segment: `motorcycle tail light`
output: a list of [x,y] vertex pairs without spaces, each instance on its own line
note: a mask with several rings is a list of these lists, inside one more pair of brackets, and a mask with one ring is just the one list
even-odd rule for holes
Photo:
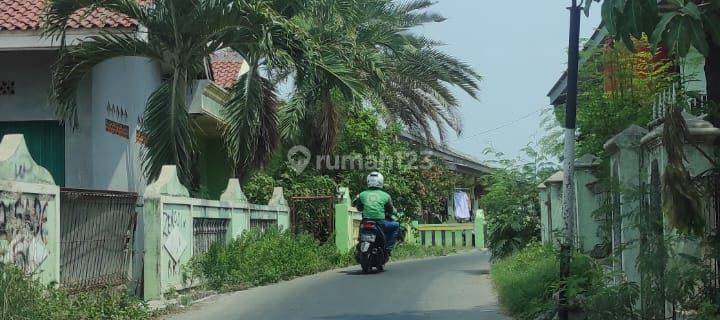
[[366,221],[362,223],[362,228],[367,230],[372,229],[374,229],[376,224],[374,221]]

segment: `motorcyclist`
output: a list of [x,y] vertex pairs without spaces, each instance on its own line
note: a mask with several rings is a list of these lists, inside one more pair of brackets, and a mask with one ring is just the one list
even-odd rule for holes
[[400,226],[398,222],[392,220],[392,215],[395,210],[392,203],[392,199],[390,195],[382,190],[384,183],[384,176],[378,172],[371,172],[367,177],[368,190],[361,192],[355,200],[354,204],[357,209],[362,212],[363,219],[372,220],[379,224],[385,235],[386,241],[386,248],[388,252],[393,249],[397,240]]

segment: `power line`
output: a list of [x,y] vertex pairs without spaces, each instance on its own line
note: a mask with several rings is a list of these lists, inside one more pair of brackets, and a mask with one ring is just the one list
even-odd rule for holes
[[548,107],[549,108],[544,108],[538,111],[534,111],[530,113],[506,123],[494,128],[476,133],[468,136],[464,136],[457,139],[454,141],[459,141],[469,139],[495,131],[499,130],[504,128],[515,124],[522,120],[523,120],[532,116],[543,112],[550,108]]

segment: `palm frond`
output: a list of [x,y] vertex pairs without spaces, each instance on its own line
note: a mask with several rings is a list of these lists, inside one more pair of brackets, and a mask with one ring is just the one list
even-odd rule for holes
[[227,123],[224,129],[225,141],[229,154],[239,171],[263,165],[269,161],[279,142],[278,119],[278,106],[279,102],[270,81],[260,75],[258,63],[254,60],[250,65],[250,70],[242,76],[232,90],[233,97],[226,104],[222,110]]
[[144,172],[150,181],[154,180],[158,175],[163,165],[172,164],[177,166],[180,179],[185,184],[189,186],[192,173],[193,156],[196,152],[196,139],[191,126],[187,105],[189,76],[186,71],[176,69],[172,76],[161,84],[149,97],[144,114],[144,122],[142,130],[146,135],[146,149],[143,155]]

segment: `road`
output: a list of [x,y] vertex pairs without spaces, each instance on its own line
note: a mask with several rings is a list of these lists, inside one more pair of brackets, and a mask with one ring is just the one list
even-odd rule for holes
[[307,319],[332,320],[336,319],[361,320],[399,319],[404,320],[431,319],[471,319],[475,320],[508,319],[500,313],[488,274],[488,253],[474,251],[451,256],[393,263],[382,273],[363,275],[358,266],[330,271],[277,284],[224,295],[220,295],[195,305],[187,312],[173,316],[177,320],[224,319],[266,319],[270,320]]

